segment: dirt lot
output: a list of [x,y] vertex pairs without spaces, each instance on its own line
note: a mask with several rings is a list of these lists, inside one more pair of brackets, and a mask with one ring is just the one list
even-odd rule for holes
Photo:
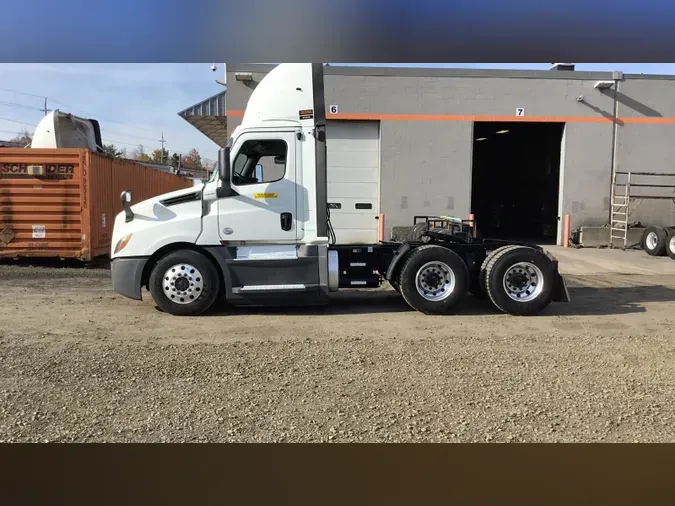
[[566,272],[573,303],[553,305],[544,315],[520,319],[496,313],[487,305],[468,297],[457,315],[431,318],[409,310],[394,291],[336,293],[332,307],[314,310],[227,310],[199,318],[178,318],[160,313],[146,293],[146,301],[136,302],[117,296],[110,289],[109,271],[0,265],[0,441],[675,441],[675,263],[668,259],[643,259],[644,253],[607,252],[620,255],[640,255],[640,262],[652,262],[628,275],[624,262],[638,257],[614,257],[618,265],[592,253],[566,252],[562,270]]

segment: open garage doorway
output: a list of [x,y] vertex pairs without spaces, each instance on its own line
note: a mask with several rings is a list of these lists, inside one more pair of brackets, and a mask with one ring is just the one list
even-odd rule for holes
[[474,122],[471,210],[476,218],[479,234],[484,237],[537,242],[541,244],[555,243],[557,236],[561,146],[564,127],[564,123],[524,122]]

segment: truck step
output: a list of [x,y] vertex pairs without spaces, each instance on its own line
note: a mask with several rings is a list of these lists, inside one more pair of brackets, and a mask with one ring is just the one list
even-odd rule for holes
[[340,277],[339,286],[341,288],[371,288],[380,286],[380,277],[377,275],[372,275],[368,276],[350,277],[344,276]]

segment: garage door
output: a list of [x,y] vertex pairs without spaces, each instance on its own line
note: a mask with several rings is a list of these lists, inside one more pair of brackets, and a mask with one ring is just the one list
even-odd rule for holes
[[331,222],[335,231],[338,244],[372,244],[378,241],[379,187],[379,122],[335,121],[327,121],[327,188]]

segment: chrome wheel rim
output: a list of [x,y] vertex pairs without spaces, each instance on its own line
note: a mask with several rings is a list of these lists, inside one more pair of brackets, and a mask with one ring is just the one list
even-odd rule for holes
[[433,261],[422,266],[418,271],[415,280],[416,288],[419,294],[426,300],[435,302],[442,301],[449,297],[455,288],[456,279],[453,271],[445,262]]
[[190,264],[176,264],[167,269],[163,277],[163,290],[168,299],[178,304],[188,304],[197,300],[201,295],[203,291],[204,285],[203,277],[199,270]]
[[657,248],[658,242],[658,237],[656,233],[654,232],[650,232],[647,236],[646,240],[646,244],[648,248],[648,249],[653,250]]
[[537,266],[529,262],[520,262],[511,266],[504,275],[503,280],[503,286],[506,293],[512,300],[520,302],[528,302],[537,298],[543,292],[544,284],[543,273]]
[[669,242],[669,248],[671,252],[675,253],[675,235],[672,235]]

